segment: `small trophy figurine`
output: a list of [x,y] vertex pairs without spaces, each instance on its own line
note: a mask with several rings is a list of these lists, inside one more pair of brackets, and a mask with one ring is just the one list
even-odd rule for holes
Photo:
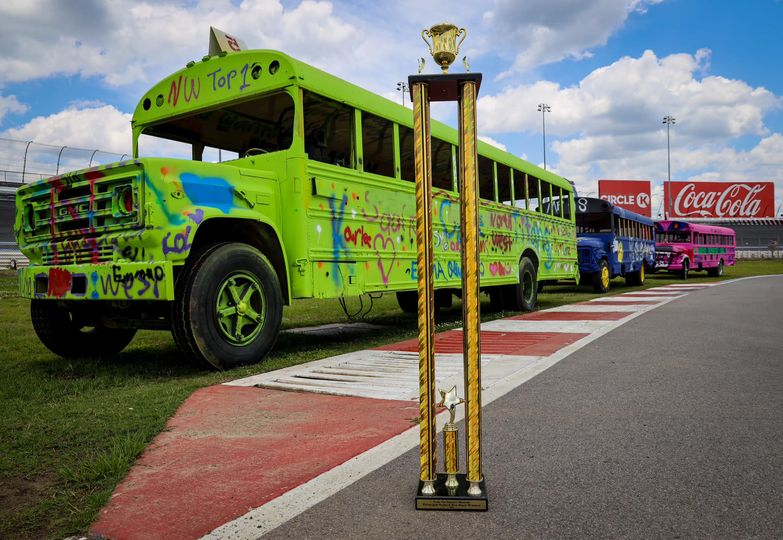
[[[459,47],[467,36],[467,30],[464,28],[458,28],[454,25],[449,23],[440,23],[422,31],[422,38],[428,46],[429,50],[435,61],[441,67],[443,75],[447,73],[450,65],[454,62],[459,51]],[[457,36],[462,36],[458,44],[457,42]],[[427,40],[427,36],[432,39],[432,44]]]
[[450,414],[449,422],[446,423],[443,430],[444,450],[444,466],[447,477],[445,484],[446,488],[450,490],[455,490],[458,486],[458,481],[456,476],[458,471],[458,431],[455,422],[455,418],[456,406],[464,402],[462,398],[457,397],[456,392],[456,385],[452,389],[447,392],[440,390],[441,400],[437,405],[448,409]]

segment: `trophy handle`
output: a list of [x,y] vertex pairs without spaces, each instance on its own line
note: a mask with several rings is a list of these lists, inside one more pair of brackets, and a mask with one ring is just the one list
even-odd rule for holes
[[462,36],[462,37],[458,43],[457,42],[456,48],[457,52],[458,52],[461,45],[467,36],[467,30],[464,28],[460,28],[457,32],[457,36],[463,35]]
[[432,49],[432,45],[427,39],[425,36],[433,37],[432,36],[428,29],[424,29],[421,34],[422,38],[427,45],[430,53],[432,56],[433,52]]

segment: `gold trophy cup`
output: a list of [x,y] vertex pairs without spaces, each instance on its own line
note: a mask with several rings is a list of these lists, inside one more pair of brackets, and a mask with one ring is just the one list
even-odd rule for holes
[[[422,38],[428,46],[430,53],[441,68],[443,74],[446,74],[450,65],[454,62],[459,51],[459,47],[467,36],[467,30],[464,28],[458,28],[454,25],[449,23],[440,23],[422,31]],[[458,44],[457,37],[462,36]],[[433,42],[428,41],[427,37],[431,38]]]

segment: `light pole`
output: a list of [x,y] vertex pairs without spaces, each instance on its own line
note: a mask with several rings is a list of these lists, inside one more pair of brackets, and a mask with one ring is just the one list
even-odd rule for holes
[[408,85],[404,82],[398,82],[397,85],[397,91],[400,91],[402,95],[402,104],[404,107],[405,99],[405,94],[408,90]]
[[672,116],[668,115],[663,118],[663,124],[666,124],[667,128],[667,159],[668,181],[668,212],[664,212],[664,216],[667,220],[670,217],[672,209],[672,197],[671,174],[670,144],[670,126],[676,123],[676,119]]
[[551,112],[551,108],[548,104],[544,103],[540,103],[537,110],[542,113],[542,120],[543,142],[543,148],[544,166],[545,171],[546,169],[546,142],[545,119],[545,112]]

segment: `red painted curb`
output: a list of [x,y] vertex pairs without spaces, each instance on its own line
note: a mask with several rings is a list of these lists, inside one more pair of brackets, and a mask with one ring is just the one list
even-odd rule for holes
[[419,410],[415,402],[381,400],[219,385],[198,390],[187,399],[118,487],[90,530],[117,540],[163,538],[176,540],[197,538],[362,453],[411,427]]

